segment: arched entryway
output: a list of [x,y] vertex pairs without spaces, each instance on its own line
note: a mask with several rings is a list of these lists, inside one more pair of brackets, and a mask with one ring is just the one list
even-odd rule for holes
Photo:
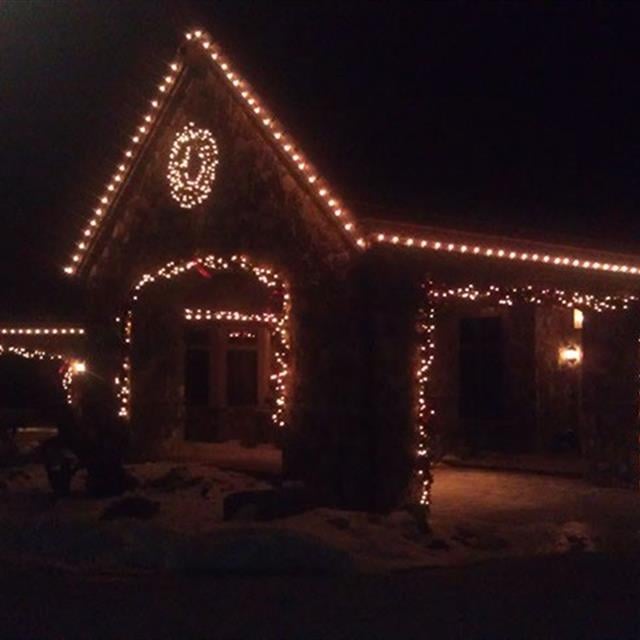
[[130,421],[134,447],[141,452],[157,451],[170,442],[215,443],[231,441],[252,445],[264,442],[275,442],[287,423],[287,383],[291,371],[289,318],[291,301],[287,281],[272,269],[237,255],[226,258],[209,255],[180,262],[171,262],[142,277],[132,289],[128,307],[120,319],[124,352],[122,368],[117,377],[120,416]]
[[85,361],[66,354],[39,349],[13,345],[0,345],[0,456],[9,451],[17,451],[17,445],[35,445],[69,420],[69,406],[75,403],[78,392],[73,382],[77,376],[86,373]]

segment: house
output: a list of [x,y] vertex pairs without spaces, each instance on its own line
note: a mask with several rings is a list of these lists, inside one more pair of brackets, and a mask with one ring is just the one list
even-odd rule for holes
[[[205,31],[192,31],[160,81],[158,89],[79,236],[64,272],[84,283],[89,301],[81,342],[61,355],[68,380],[84,368],[112,383],[112,412],[128,435],[131,456],[149,456],[179,442],[273,441],[282,446],[285,474],[304,481],[324,500],[350,508],[387,509],[402,502],[429,506],[432,462],[446,453],[469,455],[489,450],[508,455],[566,450],[583,457],[589,478],[639,486],[638,414],[640,256],[370,219],[350,210]],[[6,327],[1,334],[3,349],[57,355],[69,328]]]

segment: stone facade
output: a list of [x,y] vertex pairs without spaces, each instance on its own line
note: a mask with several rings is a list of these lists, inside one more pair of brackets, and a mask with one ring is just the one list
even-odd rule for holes
[[[517,260],[496,260],[445,251],[420,252],[409,243],[401,247],[373,244],[364,252],[323,209],[320,201],[231,88],[227,78],[213,67],[199,47],[188,45],[180,52],[186,68],[91,245],[83,273],[87,299],[88,358],[94,375],[109,382],[119,376],[125,353],[131,358],[131,413],[119,426],[127,436],[131,455],[150,456],[168,439],[185,437],[183,308],[191,306],[254,313],[273,310],[268,290],[249,273],[199,274],[194,271],[169,280],[160,278],[140,291],[131,318],[126,315],[139,279],[173,261],[179,265],[211,255],[226,259],[242,254],[254,265],[267,266],[288,283],[291,300],[289,333],[291,346],[287,399],[287,427],[275,437],[283,446],[285,475],[304,481],[321,502],[350,508],[386,510],[417,499],[412,490],[416,462],[418,382],[418,319],[421,310],[432,305],[431,291],[468,285],[565,289],[615,295],[635,293],[638,287],[614,274],[584,272]],[[527,304],[501,306],[491,303],[460,301],[436,305],[435,358],[425,392],[437,415],[429,427],[435,452],[464,449],[467,428],[460,417],[460,322],[465,318],[499,317],[504,331],[504,402],[509,420],[493,427],[506,451],[545,450],[569,423],[575,426],[593,477],[638,484],[638,312],[589,314],[581,338],[585,363],[573,372],[558,369],[557,355],[560,345],[576,339],[567,310]],[[217,142],[220,160],[210,198],[194,209],[182,210],[171,197],[167,182],[167,162],[176,133],[190,122],[211,131]],[[131,319],[131,346],[123,343],[123,323]],[[110,416],[118,414],[114,395],[103,405]],[[360,222],[374,236],[375,224]]]

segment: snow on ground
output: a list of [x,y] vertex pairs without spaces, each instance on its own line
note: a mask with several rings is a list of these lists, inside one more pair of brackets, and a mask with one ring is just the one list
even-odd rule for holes
[[507,556],[609,549],[628,550],[640,548],[640,495],[626,490],[595,488],[580,480],[530,474],[440,467],[436,470],[430,535],[424,534],[408,513],[400,511],[385,516],[320,508],[268,522],[252,522],[248,516],[223,522],[223,497],[237,492],[272,488],[272,479],[263,472],[241,472],[223,468],[223,463],[170,461],[131,465],[129,469],[139,482],[139,487],[122,498],[95,500],[84,496],[82,476],[75,479],[72,497],[54,502],[49,493],[43,468],[35,465],[0,470],[0,548],[5,553],[76,566],[99,568],[162,568],[200,570],[249,571],[312,570],[316,571],[379,570],[420,566],[444,566]]

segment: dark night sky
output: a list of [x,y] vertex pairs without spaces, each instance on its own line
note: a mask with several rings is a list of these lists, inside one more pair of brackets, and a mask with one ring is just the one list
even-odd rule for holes
[[83,219],[118,158],[120,149],[187,27],[200,25],[210,31],[327,178],[357,212],[388,218],[563,240],[574,237],[604,248],[640,250],[639,188],[640,150],[638,87],[640,12],[633,4],[560,3],[555,7],[515,4],[365,2],[171,1],[4,0],[0,5],[0,209],[0,317],[73,309],[73,289],[59,284],[58,275]]

